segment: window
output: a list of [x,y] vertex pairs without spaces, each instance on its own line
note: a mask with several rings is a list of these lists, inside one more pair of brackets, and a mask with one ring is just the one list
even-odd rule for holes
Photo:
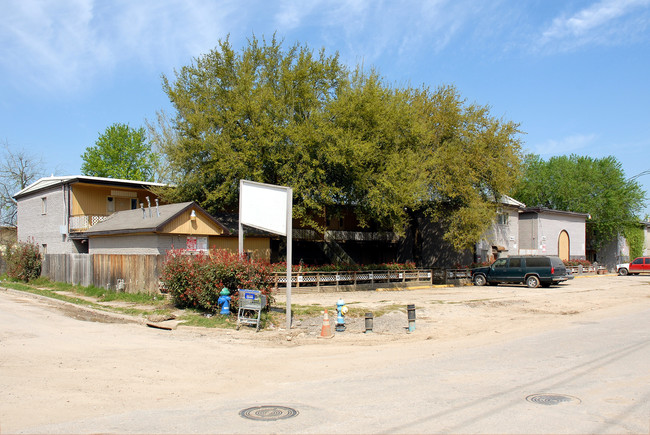
[[113,197],[109,196],[108,198],[107,196],[107,213],[109,214],[115,212],[115,202]]
[[506,258],[502,258],[495,261],[493,265],[494,268],[505,268],[506,266],[507,259]]
[[521,267],[521,258],[510,258],[510,267]]
[[133,198],[132,200],[131,198],[131,209],[133,210],[138,208],[138,202],[137,198]]
[[549,258],[545,257],[531,257],[526,259],[526,266],[529,267],[546,267],[550,266],[550,262]]
[[190,251],[204,251],[208,250],[208,237],[201,237],[187,236],[186,241],[186,249]]
[[643,264],[643,258],[639,258],[635,259],[632,263],[633,264]]
[[47,214],[47,197],[42,197],[41,200],[41,214]]
[[500,225],[507,225],[508,223],[508,217],[509,217],[508,213],[501,212],[497,214],[497,223]]

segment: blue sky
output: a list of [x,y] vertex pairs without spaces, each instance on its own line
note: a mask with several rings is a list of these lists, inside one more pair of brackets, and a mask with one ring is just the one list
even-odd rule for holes
[[[298,41],[315,50],[323,48],[330,54],[338,52],[345,65],[375,67],[390,84],[417,86],[455,85],[467,101],[491,106],[492,114],[521,124],[525,149],[545,157],[574,153],[595,157],[616,156],[629,178],[650,169],[650,0],[433,0],[429,1],[333,0],[274,1],[142,0],[1,0],[0,7],[3,23],[0,27],[0,142],[43,158],[47,174],[79,175],[82,154],[109,125],[118,122],[138,127],[155,120],[156,111],[173,112],[161,85],[161,74],[173,79],[173,72],[215,47],[219,39],[228,37],[237,50],[253,35],[270,39],[274,31],[288,46]],[[646,192],[650,192],[650,174],[637,178]]]

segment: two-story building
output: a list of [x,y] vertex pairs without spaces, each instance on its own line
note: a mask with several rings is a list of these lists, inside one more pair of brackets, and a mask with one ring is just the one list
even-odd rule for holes
[[39,245],[42,253],[62,254],[67,253],[88,253],[88,239],[84,232],[95,224],[104,220],[117,211],[130,210],[155,204],[158,198],[150,189],[154,187],[164,187],[164,184],[158,183],[83,176],[53,176],[40,179],[14,195],[17,205],[17,237],[19,241],[32,240]]
[[[212,216],[195,203],[161,204],[152,189],[166,184],[85,176],[43,177],[16,194],[18,221],[18,241],[35,241],[43,254],[69,254],[84,253],[109,254],[164,255],[167,250],[173,248],[194,251],[213,249],[238,250],[237,224],[232,224],[232,218],[225,220]],[[270,236],[251,230],[245,241],[244,249],[256,258],[271,259]]]

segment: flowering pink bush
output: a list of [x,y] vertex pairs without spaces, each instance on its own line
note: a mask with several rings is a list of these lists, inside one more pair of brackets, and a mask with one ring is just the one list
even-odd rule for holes
[[564,262],[565,266],[578,266],[582,265],[584,267],[589,267],[593,264],[587,260],[577,259],[573,259],[565,261]]
[[13,246],[7,246],[5,250],[5,254],[7,266],[7,276],[14,279],[18,279],[26,282],[41,277],[42,259],[38,246],[34,241],[28,242],[20,242]]
[[228,288],[232,297],[231,304],[231,309],[236,310],[238,305],[237,290],[242,289],[260,290],[267,298],[267,306],[273,302],[271,293],[273,286],[270,264],[265,263],[240,257],[237,253],[233,253],[227,250],[213,250],[208,253],[199,253],[195,255],[189,255],[183,250],[170,250],[167,254],[161,275],[161,280],[171,295],[175,304],[180,307],[188,307],[197,308],[212,312],[217,311],[219,294],[223,288]]

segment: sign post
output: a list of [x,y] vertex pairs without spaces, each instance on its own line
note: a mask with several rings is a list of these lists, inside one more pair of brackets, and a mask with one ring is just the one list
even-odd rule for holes
[[292,263],[292,189],[287,187],[254,182],[246,180],[240,180],[239,213],[239,232],[238,242],[240,255],[244,254],[244,244],[243,229],[244,225],[266,231],[286,237],[287,255],[286,262],[287,266],[286,275],[286,307],[287,329],[291,329],[291,285]]

